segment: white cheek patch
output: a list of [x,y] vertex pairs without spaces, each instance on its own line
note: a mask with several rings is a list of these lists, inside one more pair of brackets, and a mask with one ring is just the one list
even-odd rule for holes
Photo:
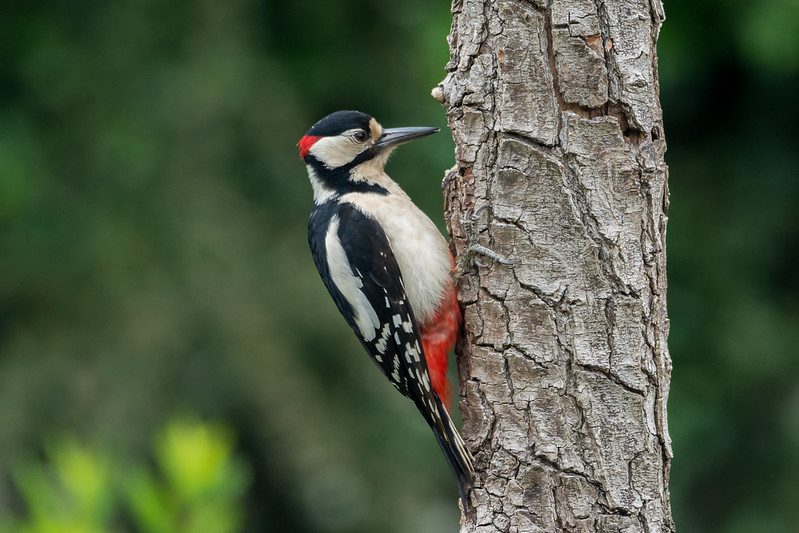
[[367,147],[366,145],[354,143],[349,137],[345,131],[342,135],[321,138],[310,148],[309,153],[330,169],[338,168],[349,163]]
[[360,278],[354,275],[345,251],[338,237],[339,220],[337,216],[332,216],[325,240],[329,270],[331,277],[335,285],[353,309],[356,324],[364,340],[371,341],[376,337],[376,332],[380,325],[378,317],[376,312],[365,295],[361,290],[363,283]]

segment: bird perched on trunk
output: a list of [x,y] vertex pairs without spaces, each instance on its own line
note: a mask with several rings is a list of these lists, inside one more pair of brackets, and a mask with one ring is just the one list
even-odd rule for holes
[[433,431],[451,468],[457,477],[461,499],[465,505],[473,471],[473,460],[448,413],[450,393],[446,375],[448,354],[456,339],[461,319],[452,273],[454,265],[447,243],[434,224],[384,171],[385,162],[399,144],[437,132],[438,128],[412,127],[384,129],[372,116],[356,111],[337,111],[313,125],[298,143],[300,156],[305,161],[313,192],[314,204],[309,223],[308,239],[315,264],[336,305],[371,357],[393,385],[413,402]]

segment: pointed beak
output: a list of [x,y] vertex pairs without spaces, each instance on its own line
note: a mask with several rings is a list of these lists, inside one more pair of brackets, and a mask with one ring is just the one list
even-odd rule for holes
[[439,128],[431,127],[403,127],[397,128],[384,129],[381,136],[375,144],[374,147],[382,150],[399,145],[417,138],[423,137],[440,131]]

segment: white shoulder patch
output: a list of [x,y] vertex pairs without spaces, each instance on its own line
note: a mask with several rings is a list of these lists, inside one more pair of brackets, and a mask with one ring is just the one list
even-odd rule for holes
[[338,216],[334,215],[331,219],[326,235],[325,242],[328,264],[333,282],[351,306],[355,315],[355,322],[363,338],[367,341],[373,340],[376,336],[376,332],[380,325],[377,313],[361,289],[363,285],[361,278],[355,275],[338,236],[339,222]]

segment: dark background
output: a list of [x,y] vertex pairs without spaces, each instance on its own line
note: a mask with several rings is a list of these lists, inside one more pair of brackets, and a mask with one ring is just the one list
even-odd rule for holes
[[[448,2],[203,0],[41,1],[0,1],[0,522],[10,530],[34,521],[21,470],[31,463],[49,469],[51,443],[68,435],[91,455],[113,456],[117,471],[135,464],[152,464],[152,442],[169,421],[186,417],[225,425],[248,481],[235,503],[244,530],[306,532],[453,532],[457,521],[455,485],[425,425],[370,364],[327,296],[310,259],[304,231],[312,195],[294,143],[314,121],[339,108],[369,111],[385,125],[446,125],[442,108],[428,94],[443,77],[450,17]],[[667,17],[659,44],[660,74],[670,170],[671,206],[668,232],[670,340],[674,366],[669,415],[675,455],[671,488],[676,525],[683,532],[790,532],[799,520],[799,267],[799,155],[799,3],[795,0],[666,2]],[[453,160],[453,143],[446,132],[400,150],[388,170],[437,222],[441,223],[440,179]],[[119,503],[100,530],[130,531],[132,513]],[[126,491],[124,475],[108,491]],[[48,473],[55,486],[65,481]]]

